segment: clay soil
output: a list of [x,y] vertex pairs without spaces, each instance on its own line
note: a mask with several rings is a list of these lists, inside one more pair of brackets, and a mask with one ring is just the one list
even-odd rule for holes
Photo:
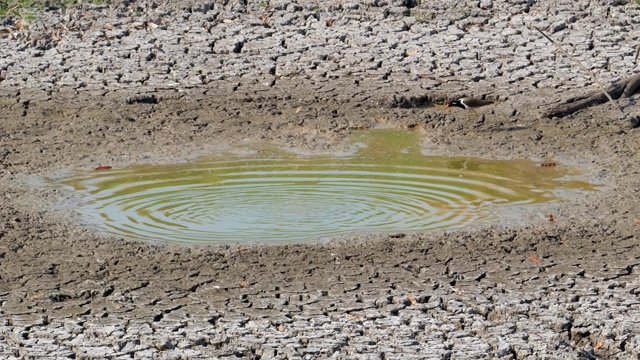
[[[443,109],[440,105],[453,93],[424,91],[414,82],[397,83],[382,79],[289,77],[278,78],[269,86],[251,81],[219,81],[181,91],[162,90],[149,93],[129,89],[113,90],[99,97],[61,90],[48,97],[24,103],[7,95],[0,100],[0,315],[0,355],[8,357],[35,357],[288,358],[635,358],[640,357],[640,223],[640,177],[638,168],[640,133],[606,103],[562,119],[539,118],[539,109],[581,89],[522,91],[480,111],[480,121],[468,121],[462,109]],[[602,185],[599,191],[582,193],[511,224],[396,236],[381,234],[345,237],[323,244],[191,246],[157,243],[151,244],[100,236],[78,224],[73,212],[59,205],[72,196],[37,180],[69,169],[183,161],[249,141],[265,141],[310,152],[335,152],[352,131],[382,126],[420,131],[426,153],[536,160],[580,168],[586,179]]]

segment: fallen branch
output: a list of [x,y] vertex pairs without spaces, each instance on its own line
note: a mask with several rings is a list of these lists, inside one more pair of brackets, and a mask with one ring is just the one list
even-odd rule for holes
[[[612,102],[622,96],[629,97],[633,95],[640,87],[640,74],[637,74],[615,83],[603,91],[605,94],[599,91],[595,91],[585,95],[568,99],[563,103],[555,106],[545,111],[542,116],[549,118],[556,117],[561,118],[588,107],[604,103],[609,99]],[[617,109],[623,111],[616,105]]]
[[[582,63],[567,52],[554,40],[548,36],[540,29],[534,26],[533,28],[539,32],[547,39],[554,44],[555,47],[565,55],[573,61],[588,74],[589,74],[594,83],[596,84],[608,99],[613,105],[614,107],[618,109],[623,116],[625,115],[622,110],[615,102],[609,93],[599,82],[596,77],[594,73],[584,66]],[[615,98],[617,98],[621,95],[619,95]],[[586,106],[591,106],[590,104]]]

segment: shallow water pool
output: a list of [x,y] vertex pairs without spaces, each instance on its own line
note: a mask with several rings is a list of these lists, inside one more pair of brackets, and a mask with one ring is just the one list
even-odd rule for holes
[[352,138],[355,149],[352,154],[339,156],[306,156],[257,145],[242,154],[230,152],[184,164],[133,166],[121,169],[76,171],[71,175],[56,181],[74,192],[78,202],[77,209],[84,221],[111,235],[134,239],[171,242],[208,243],[265,243],[315,241],[345,234],[416,232],[447,228],[459,228],[509,214],[520,206],[562,200],[557,194],[557,189],[592,190],[595,185],[567,178],[572,170],[563,166],[545,166],[529,160],[501,161],[456,157],[451,158],[426,156],[420,151],[419,133],[401,130],[379,129],[356,133]]

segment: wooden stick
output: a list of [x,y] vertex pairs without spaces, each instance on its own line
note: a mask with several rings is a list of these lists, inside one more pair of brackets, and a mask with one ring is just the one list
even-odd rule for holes
[[613,105],[614,107],[618,109],[624,117],[624,111],[623,113],[622,108],[617,105],[611,96],[600,83],[597,79],[594,73],[584,66],[582,63],[567,52],[554,40],[548,36],[541,30],[537,27],[533,26],[533,28],[539,32],[548,40],[556,46],[556,48],[573,61],[587,73],[600,89]]

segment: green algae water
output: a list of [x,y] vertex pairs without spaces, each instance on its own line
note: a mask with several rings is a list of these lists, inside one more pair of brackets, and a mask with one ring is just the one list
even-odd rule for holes
[[568,169],[561,167],[543,167],[532,161],[499,161],[457,157],[451,158],[426,156],[421,153],[419,133],[390,129],[357,132],[352,138],[357,150],[349,156],[307,156],[266,148],[248,155],[227,153],[177,165],[145,165],[105,171],[79,171],[60,181],[77,193],[79,200],[78,211],[87,223],[96,225],[106,233],[124,238],[168,242],[211,243],[269,243],[313,241],[348,234],[415,232],[447,228],[460,228],[507,213],[515,206],[562,200],[556,195],[556,189],[593,189],[593,185],[580,181],[567,179]]

